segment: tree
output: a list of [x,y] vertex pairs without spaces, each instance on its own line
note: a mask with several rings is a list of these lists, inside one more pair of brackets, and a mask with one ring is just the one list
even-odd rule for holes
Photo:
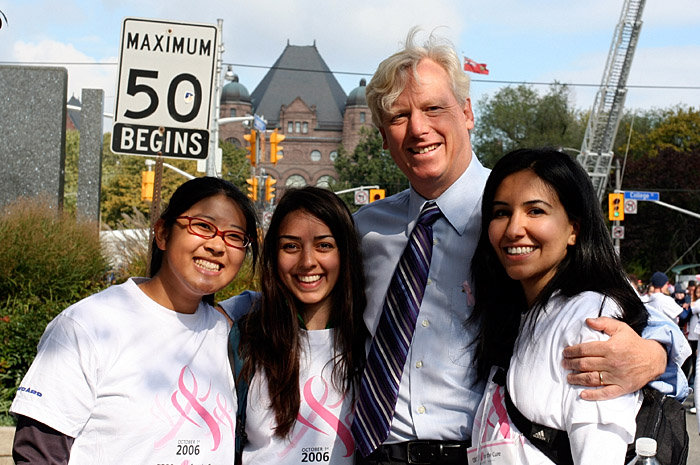
[[408,180],[396,165],[388,151],[383,149],[383,140],[378,130],[374,127],[370,128],[363,127],[360,131],[361,139],[351,154],[341,146],[338,151],[338,155],[334,165],[339,177],[339,181],[335,188],[340,189],[347,187],[358,187],[364,185],[376,185],[386,190],[386,196],[402,191],[408,187]]
[[220,141],[220,146],[222,150],[222,178],[231,182],[245,192],[246,184],[245,179],[250,177],[250,166],[246,156],[246,150],[241,147],[236,147],[232,142]]
[[[130,215],[135,208],[148,217],[150,208],[150,202],[141,200],[141,172],[147,170],[145,163],[146,157],[140,156],[114,154],[110,148],[110,142],[111,134],[105,134],[103,142],[102,182],[101,207],[102,221],[111,227],[116,227],[124,215]],[[161,189],[161,201],[166,202],[178,186],[185,182],[186,178],[172,170],[164,168]],[[197,161],[193,160],[165,159],[167,163],[189,173],[195,174]]]
[[552,147],[580,147],[585,129],[584,116],[570,105],[570,89],[565,85],[555,83],[550,86],[547,94],[540,96],[531,86],[521,85],[514,87],[509,86],[500,90],[492,97],[486,96],[480,100],[475,110],[478,114],[476,126],[473,132],[473,142],[475,151],[481,162],[488,167],[492,167],[503,155],[518,148],[547,146]]
[[64,187],[64,212],[74,214],[76,210],[77,204],[78,176],[79,147],[80,141],[80,133],[76,130],[66,131],[66,147]]
[[624,153],[627,149],[627,142],[631,125],[632,133],[629,139],[629,158],[636,159],[646,156],[656,156],[665,149],[671,149],[686,153],[700,149],[700,112],[691,107],[687,108],[680,106],[660,110],[650,110],[634,116],[634,121],[631,114],[624,115],[616,141],[617,153]]
[[[647,202],[638,202],[638,214],[625,216],[625,238],[621,243],[621,256],[627,269],[639,274],[650,274],[655,270],[665,270],[687,251],[681,263],[700,263],[700,246],[690,247],[699,239],[700,219]],[[657,155],[628,160],[624,176],[624,190],[658,191],[663,202],[695,212],[700,213],[700,190],[697,183],[700,178],[700,148],[692,152],[685,152],[671,148],[664,148],[659,150]]]

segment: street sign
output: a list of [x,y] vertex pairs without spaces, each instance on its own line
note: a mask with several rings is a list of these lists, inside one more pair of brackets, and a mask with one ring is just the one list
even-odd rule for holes
[[641,201],[660,201],[659,193],[657,192],[633,191],[624,191],[624,199],[631,199]]
[[116,98],[111,150],[116,153],[148,156],[161,155],[165,157],[192,159],[205,159],[208,154],[212,112],[217,50],[219,37],[216,25],[133,18],[125,18],[122,23],[118,86]]
[[365,205],[369,203],[369,192],[366,190],[356,190],[354,194],[354,201],[355,205]]
[[612,235],[613,239],[624,239],[624,226],[613,226],[612,229]]
[[633,199],[625,199],[624,202],[624,210],[625,214],[637,214],[638,209],[638,205],[637,200]]
[[254,129],[262,133],[266,132],[266,124],[264,120],[259,116],[258,115],[254,115],[254,119],[253,124]]

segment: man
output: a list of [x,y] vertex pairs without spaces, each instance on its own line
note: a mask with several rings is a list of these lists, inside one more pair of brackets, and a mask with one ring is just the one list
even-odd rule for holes
[[[649,299],[648,304],[661,311],[673,321],[678,322],[678,316],[682,313],[683,309],[674,298],[668,295],[669,281],[668,277],[663,272],[657,271],[651,277],[649,292]],[[679,284],[676,290],[683,292]]]
[[[362,244],[367,286],[366,325],[373,336],[378,334],[392,277],[426,202],[434,200],[442,214],[432,226],[432,247],[429,271],[413,332],[408,337],[408,351],[397,375],[398,397],[384,412],[391,420],[387,435],[375,427],[365,407],[367,396],[385,396],[385,392],[372,386],[377,377],[370,360],[374,351],[381,352],[381,340],[377,337],[368,342],[368,364],[363,378],[353,430],[358,444],[357,463],[464,463],[471,436],[473,418],[484,388],[476,379],[470,343],[476,333],[475,328],[464,325],[473,304],[470,283],[470,263],[479,235],[481,193],[489,173],[472,153],[469,131],[475,126],[469,95],[469,81],[454,50],[431,36],[424,47],[414,45],[415,29],[408,34],[406,48],[383,61],[365,91],[373,118],[394,161],[409,179],[410,189],[365,207],[356,213],[355,219]],[[591,325],[614,336],[607,342],[572,347],[564,367],[582,372],[570,375],[569,382],[598,387],[602,376],[605,380],[606,388],[586,392],[587,399],[601,399],[636,390],[664,371],[667,354],[660,344],[639,338],[629,327],[614,320],[602,319]],[[611,350],[617,354],[614,359],[608,356]]]

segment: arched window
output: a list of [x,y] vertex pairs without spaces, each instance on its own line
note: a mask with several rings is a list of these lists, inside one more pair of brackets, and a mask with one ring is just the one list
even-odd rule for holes
[[306,186],[307,184],[306,180],[300,175],[291,175],[285,182],[285,186],[287,187],[294,188],[298,188]]
[[320,176],[316,184],[317,187],[326,188],[330,188],[331,184],[336,180],[331,176],[329,175]]

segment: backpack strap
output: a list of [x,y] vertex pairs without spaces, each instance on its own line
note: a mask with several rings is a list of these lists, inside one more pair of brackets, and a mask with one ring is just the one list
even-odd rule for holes
[[542,425],[534,423],[527,419],[517,408],[512,401],[506,385],[506,370],[499,368],[495,373],[492,379],[493,382],[504,388],[504,399],[509,419],[526,438],[539,450],[553,462],[558,465],[573,465],[573,460],[568,436],[566,432]]
[[242,453],[244,448],[247,443],[247,434],[245,430],[246,417],[247,399],[249,388],[249,381],[240,376],[243,365],[243,360],[240,355],[239,350],[241,335],[238,321],[234,321],[229,334],[229,359],[233,372],[236,389],[238,405],[236,415],[235,446],[235,454],[234,465],[242,465]]

